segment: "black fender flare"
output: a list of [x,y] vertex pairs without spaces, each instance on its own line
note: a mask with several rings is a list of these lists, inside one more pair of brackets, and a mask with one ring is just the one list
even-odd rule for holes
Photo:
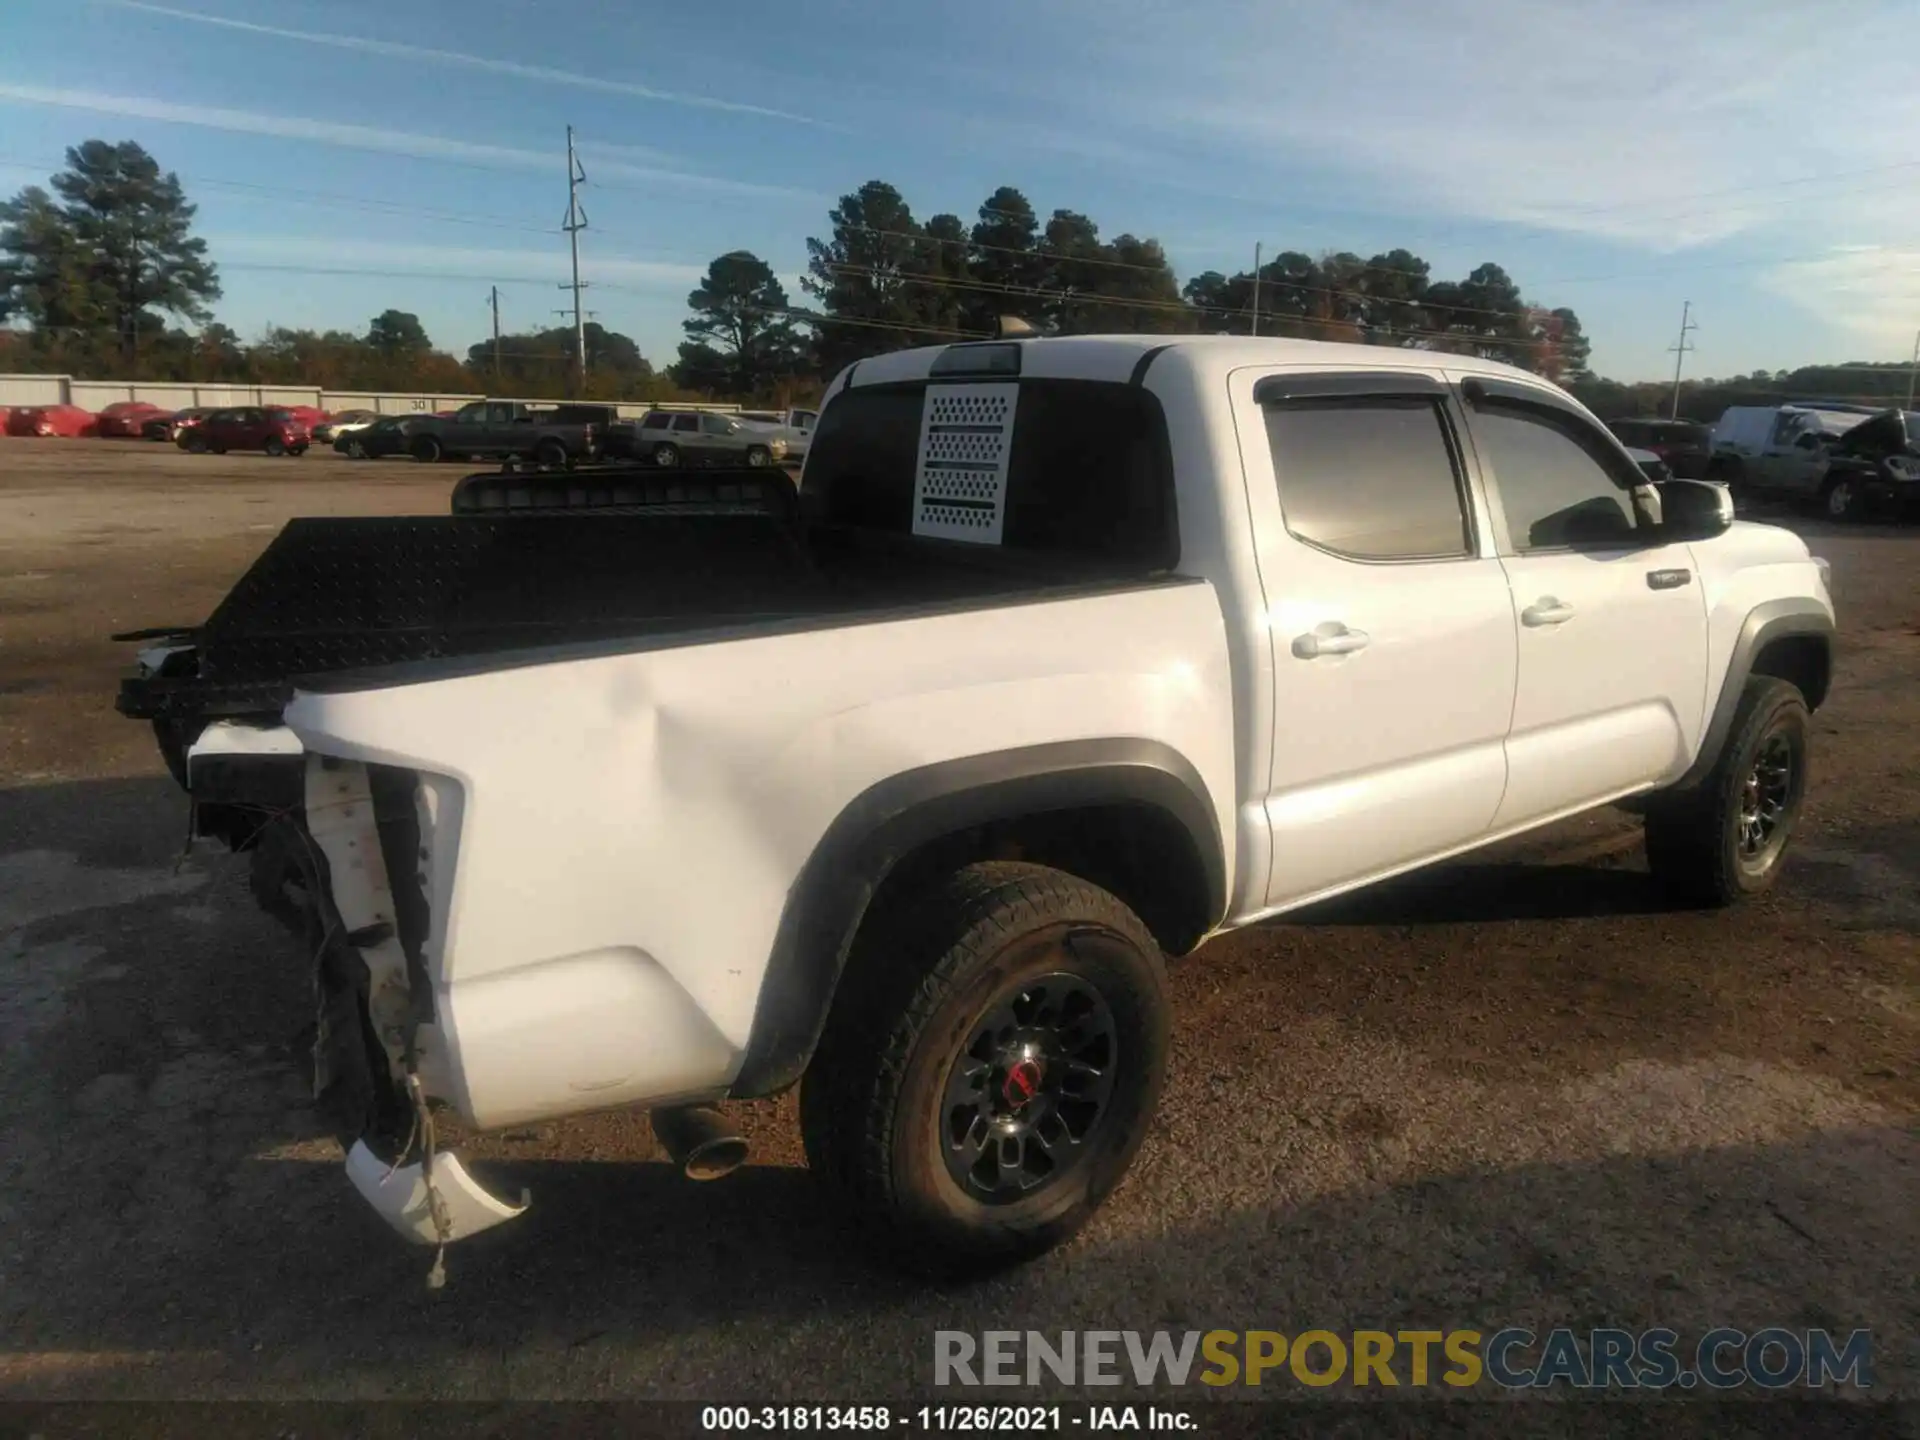
[[1227,900],[1225,850],[1210,792],[1192,764],[1170,746],[1149,740],[1116,738],[1052,743],[948,761],[895,774],[857,795],[830,824],[788,893],[758,1000],[743,1063],[728,1093],[738,1099],[774,1094],[800,1079],[824,1029],[855,934],[875,893],[901,860],[928,842],[993,821],[1096,805],[1138,803],[1171,815],[1193,844],[1207,885],[1208,929],[1225,915]]
[[[1711,771],[1730,732],[1745,684],[1753,672],[1754,661],[1772,642],[1789,637],[1811,637],[1820,641],[1827,654],[1829,677],[1831,673],[1831,651],[1835,625],[1826,610],[1810,597],[1788,597],[1761,603],[1748,614],[1733,645],[1724,679],[1693,764],[1671,788],[1679,792],[1699,785]],[[1807,696],[1809,709],[1816,709],[1825,699],[1825,688],[1820,694]]]

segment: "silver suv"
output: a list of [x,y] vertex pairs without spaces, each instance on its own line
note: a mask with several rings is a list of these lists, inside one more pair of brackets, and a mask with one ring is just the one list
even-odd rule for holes
[[785,439],[726,414],[656,410],[648,413],[628,434],[626,447],[634,457],[665,467],[692,464],[767,466],[783,461],[788,453]]

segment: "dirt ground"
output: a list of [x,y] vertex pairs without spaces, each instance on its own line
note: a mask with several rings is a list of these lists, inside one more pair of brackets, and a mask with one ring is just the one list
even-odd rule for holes
[[443,512],[456,469],[333,458],[194,457],[144,443],[0,441],[0,1397],[812,1399],[864,1404],[926,1392],[936,1329],[1477,1329],[1668,1325],[1691,1337],[1715,1325],[1871,1329],[1877,1394],[1920,1398],[1920,530],[1793,523],[1832,561],[1844,632],[1833,699],[1819,714],[1812,809],[1777,892],[1728,914],[1672,912],[1654,896],[1625,817],[1608,814],[1213,945],[1175,971],[1178,1043],[1164,1108],[1132,1176],[1078,1242],[1016,1275],[936,1293],[879,1272],[805,1176],[789,1100],[739,1107],[755,1161],[724,1183],[696,1188],[671,1176],[637,1117],[616,1114],[487,1137],[470,1153],[534,1203],[527,1217],[451,1252],[446,1290],[426,1291],[427,1255],[405,1247],[360,1205],[304,1109],[290,1044],[306,1018],[302,959],[248,901],[239,864],[215,851],[181,856],[185,811],[145,731],[110,708],[126,652],[110,631],[201,619],[285,519],[304,514]]

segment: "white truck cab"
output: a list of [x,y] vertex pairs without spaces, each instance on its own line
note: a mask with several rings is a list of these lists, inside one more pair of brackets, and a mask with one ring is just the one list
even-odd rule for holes
[[529,481],[515,513],[291,524],[206,623],[151,647],[120,708],[153,723],[206,833],[255,852],[256,890],[318,946],[322,1073],[358,1188],[411,1238],[440,1244],[518,1213],[430,1142],[439,1106],[484,1129],[619,1105],[651,1108],[668,1149],[701,1174],[730,1139],[710,1102],[799,1085],[809,1160],[910,1264],[976,1270],[1037,1253],[1074,1232],[1119,1180],[1152,1119],[1168,1049],[1164,964],[1218,934],[1614,801],[1643,808],[1655,879],[1696,905],[1724,905],[1773,883],[1803,802],[1811,712],[1827,698],[1834,617],[1824,565],[1789,531],[1735,521],[1724,486],[1647,479],[1611,434],[1566,393],[1528,373],[1467,357],[1279,339],[1122,337],[997,340],[896,352],[851,365],[828,389],[798,494],[776,471],[605,481],[610,514],[545,515]]

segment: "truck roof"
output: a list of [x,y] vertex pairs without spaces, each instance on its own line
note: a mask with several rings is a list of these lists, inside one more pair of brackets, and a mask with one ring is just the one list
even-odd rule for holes
[[[1540,383],[1540,377],[1512,365],[1444,352],[1275,337],[1130,335],[1093,335],[1066,337],[1029,337],[955,343],[960,346],[1017,347],[1021,352],[1021,375],[1031,378],[1127,381],[1146,352],[1155,349],[1183,359],[1205,379],[1223,375],[1239,367],[1257,365],[1294,365],[1375,370],[1441,367],[1459,373],[1475,373]],[[855,386],[928,379],[936,358],[957,346],[941,345],[892,352],[856,362],[849,383]],[[995,378],[976,374],[971,379]]]

